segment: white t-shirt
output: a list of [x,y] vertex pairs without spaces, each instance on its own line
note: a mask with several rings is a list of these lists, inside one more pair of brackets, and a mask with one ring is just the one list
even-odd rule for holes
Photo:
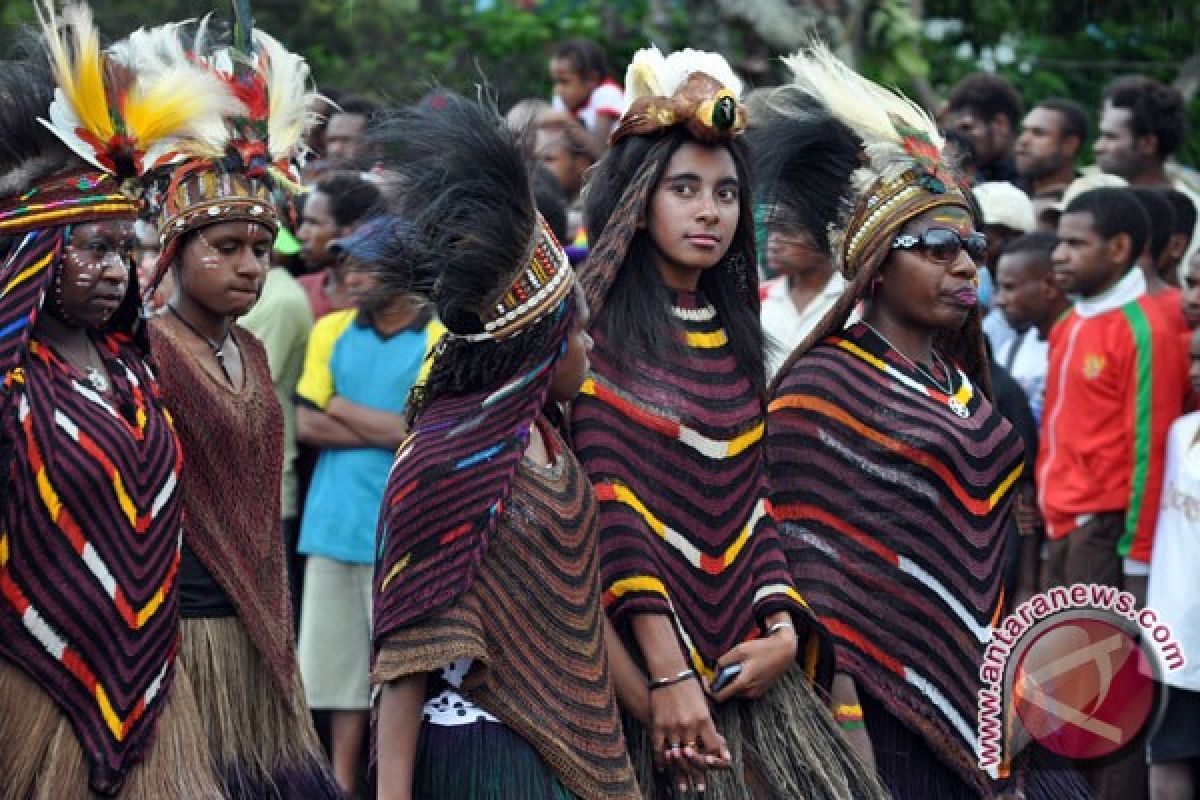
[[825,287],[812,300],[803,311],[798,311],[790,296],[788,282],[784,276],[764,283],[765,293],[761,308],[761,321],[766,340],[768,379],[774,375],[794,348],[799,345],[836,302],[846,287],[846,281],[839,272],[835,271]]
[[1036,330],[1030,329],[1022,334],[1018,334],[997,348],[995,354],[995,362],[1005,367],[1027,396],[1035,421],[1040,425],[1045,397],[1045,388],[1048,365],[1048,342],[1039,339]]
[[1200,593],[1196,579],[1200,574],[1200,444],[1195,441],[1200,426],[1200,411],[1183,416],[1174,422],[1168,434],[1162,501],[1157,524],[1149,580],[1147,606],[1158,614],[1159,620],[1169,626],[1185,657],[1186,663],[1180,670],[1166,672],[1162,679],[1169,685],[1193,691],[1200,691]]
[[432,696],[424,703],[423,714],[426,723],[443,727],[451,727],[471,724],[479,721],[498,722],[495,717],[470,701],[461,691],[461,685],[473,662],[470,658],[457,660],[441,668],[441,677],[450,687]]
[[[589,132],[597,130],[597,117],[601,114],[617,119],[623,114],[625,102],[623,89],[610,79],[602,83],[593,90],[586,104],[575,114]],[[557,111],[567,111],[565,103],[555,94],[552,98],[552,108]]]

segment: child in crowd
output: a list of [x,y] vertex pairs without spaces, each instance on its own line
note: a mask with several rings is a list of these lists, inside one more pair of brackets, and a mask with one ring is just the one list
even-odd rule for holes
[[580,120],[601,150],[606,149],[608,138],[624,109],[624,94],[620,86],[609,77],[608,65],[605,53],[597,43],[584,39],[572,39],[558,45],[550,61],[550,70],[554,88],[552,106],[555,110],[571,112]]

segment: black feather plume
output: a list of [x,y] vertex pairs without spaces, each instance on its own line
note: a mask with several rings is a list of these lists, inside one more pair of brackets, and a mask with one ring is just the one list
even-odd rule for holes
[[65,147],[38,119],[47,116],[53,97],[55,84],[46,59],[36,48],[33,34],[29,33],[20,40],[16,59],[0,61],[0,198],[23,192],[31,185],[62,169],[73,158]]
[[381,278],[397,289],[431,297],[441,320],[456,333],[472,333],[482,331],[481,311],[496,300],[524,265],[537,214],[530,179],[530,167],[523,154],[518,135],[510,131],[493,105],[446,93],[438,105],[411,107],[383,116],[372,138],[382,146],[387,167],[397,176],[389,204],[392,211],[412,225],[413,233],[406,269],[382,273]]
[[796,87],[785,86],[770,92],[746,134],[760,188],[759,201],[789,217],[812,234],[817,245],[823,252],[829,253],[828,229],[839,225],[850,210],[850,176],[860,163],[861,141],[853,131],[835,118],[816,100]]

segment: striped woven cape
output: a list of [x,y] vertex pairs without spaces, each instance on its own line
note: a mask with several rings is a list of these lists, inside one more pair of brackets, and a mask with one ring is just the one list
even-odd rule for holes
[[0,365],[4,379],[0,412],[0,655],[26,671],[49,694],[69,720],[89,761],[89,782],[96,791],[112,793],[146,750],[172,680],[178,630],[175,576],[178,564],[182,502],[178,491],[182,453],[143,350],[128,332],[96,333],[93,338],[113,383],[113,400],[97,395],[78,372],[32,336],[34,322],[61,257],[64,228],[47,228],[28,231],[0,270]]
[[[555,468],[538,467],[523,459],[518,466],[506,510],[500,515],[473,585],[451,607],[391,634],[382,644],[376,663],[375,680],[383,682],[420,671],[431,671],[462,657],[475,662],[463,685],[471,698],[526,740],[576,797],[600,800],[640,798],[626,749],[605,651],[596,546],[595,504],[592,489],[579,465],[559,437],[543,425],[547,448],[560,454]],[[491,761],[494,753],[475,754]],[[473,758],[464,752],[455,758]]]
[[[711,679],[716,661],[735,645],[760,634],[758,620],[778,610],[789,610],[798,623],[810,616],[792,582],[776,527],[767,510],[763,437],[765,428],[761,400],[739,368],[716,310],[699,293],[677,292],[672,307],[686,337],[680,351],[654,363],[636,359],[617,342],[606,341],[603,324],[596,324],[592,371],[572,409],[571,430],[574,448],[593,482],[600,505],[600,546],[604,601],[611,620],[623,628],[636,613],[660,613],[671,617],[693,668]],[[810,678],[817,669],[818,638],[798,629]]]
[[373,610],[373,639],[376,652],[388,635],[450,605],[473,584],[499,514],[503,512],[515,472],[529,440],[529,429],[545,402],[556,363],[564,351],[574,315],[573,295],[569,293],[555,312],[556,321],[545,352],[531,352],[516,376],[500,387],[467,395],[444,395],[433,400],[416,420],[414,431],[398,451],[385,491],[378,524]]
[[965,419],[952,412],[945,401],[926,392],[932,385],[861,323],[822,342],[789,368],[773,396],[768,413],[768,451],[772,488],[772,513],[791,542],[796,581],[836,642],[838,668],[853,676],[860,690],[870,693],[969,783],[984,793],[988,778],[977,766],[975,726],[979,667],[985,646],[1002,610],[1003,532],[1011,501],[1011,488],[1023,469],[1023,447],[1017,434],[960,370],[948,377],[971,414]]

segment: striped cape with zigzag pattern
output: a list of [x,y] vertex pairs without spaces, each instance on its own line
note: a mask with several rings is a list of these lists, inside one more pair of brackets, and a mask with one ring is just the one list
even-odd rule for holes
[[1023,446],[1016,432],[961,372],[946,376],[971,413],[965,419],[952,412],[930,383],[861,323],[822,342],[792,366],[772,398],[768,416],[768,459],[771,466],[772,512],[789,544],[796,582],[834,638],[839,667],[882,704],[968,782],[982,790],[988,779],[977,765],[975,726],[979,663],[1003,607],[1004,531],[1014,483],[1023,470]]
[[114,385],[111,401],[94,392],[79,373],[29,334],[62,244],[60,228],[30,232],[5,266],[0,289],[0,321],[5,387],[0,404],[0,441],[7,453],[0,463],[4,494],[0,509],[0,656],[26,671],[68,717],[89,761],[89,781],[96,791],[113,792],[145,751],[172,680],[178,630],[175,576],[178,569],[182,504],[178,489],[182,459],[178,440],[143,353],[124,332],[100,335],[94,340]]
[[[596,338],[591,373],[572,408],[571,433],[575,449],[594,484],[600,507],[600,549],[605,608],[618,627],[624,627],[631,614],[661,613],[671,618],[693,669],[711,679],[717,660],[736,645],[761,634],[758,621],[777,610],[791,611],[798,624],[811,617],[792,583],[776,528],[767,511],[763,438],[765,428],[762,403],[737,363],[716,310],[698,293],[676,292],[673,310],[686,338],[681,350],[653,363],[635,359],[617,342],[606,341],[603,324],[592,325]],[[819,639],[797,624],[809,676],[816,671]]]

